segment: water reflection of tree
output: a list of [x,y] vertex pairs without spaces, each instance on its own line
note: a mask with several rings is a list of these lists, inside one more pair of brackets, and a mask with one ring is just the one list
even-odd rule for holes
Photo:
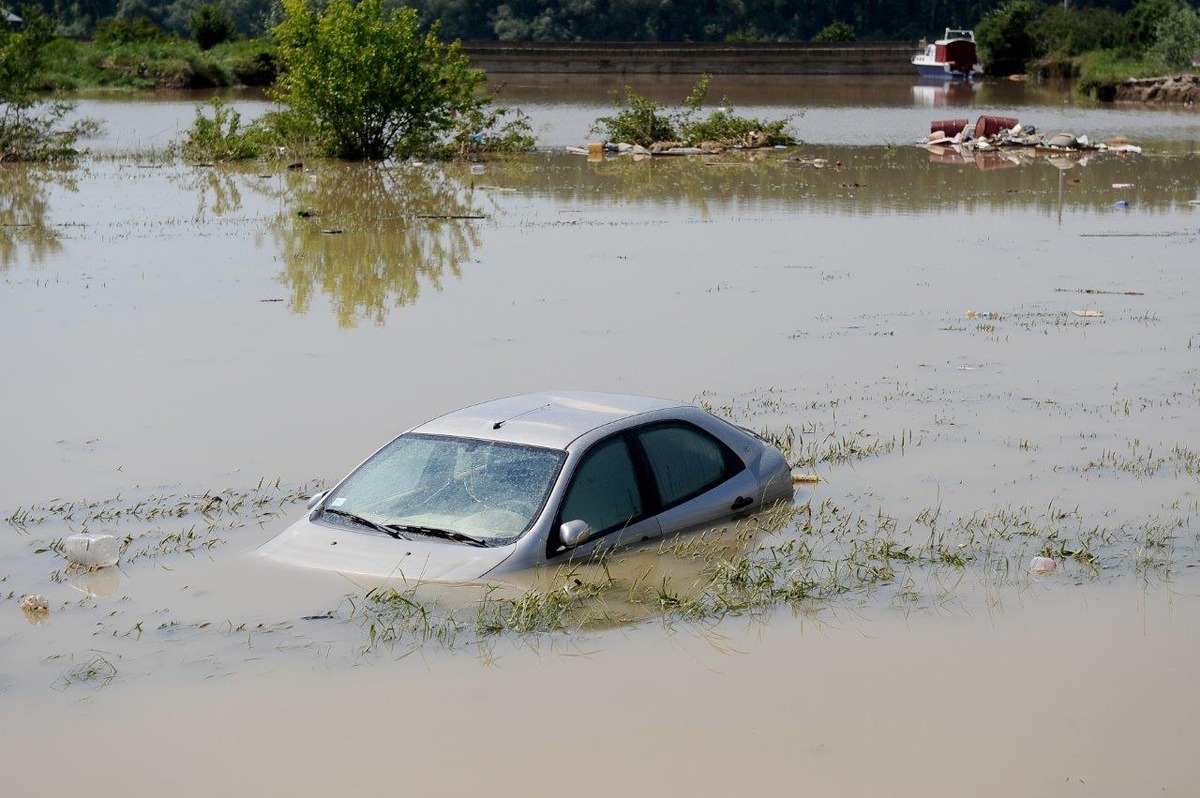
[[7,270],[16,260],[22,248],[27,249],[31,261],[40,262],[49,255],[58,252],[62,247],[59,231],[47,221],[49,205],[48,189],[52,186],[58,186],[74,192],[78,188],[71,168],[54,168],[30,164],[7,164],[0,167],[0,271]]
[[238,177],[246,177],[242,173],[223,168],[198,168],[187,173],[185,184],[187,190],[195,193],[197,200],[196,220],[204,220],[209,212],[215,217],[222,217],[241,210],[243,199],[238,183]]
[[288,176],[287,201],[276,226],[285,268],[280,278],[291,288],[291,308],[297,312],[307,312],[316,289],[326,293],[334,303],[340,325],[349,326],[366,317],[382,324],[390,307],[400,307],[414,302],[425,284],[440,292],[444,273],[459,278],[461,266],[479,242],[473,219],[480,217],[467,186],[441,170],[407,166],[388,168],[370,165],[330,164],[315,172],[294,173]]

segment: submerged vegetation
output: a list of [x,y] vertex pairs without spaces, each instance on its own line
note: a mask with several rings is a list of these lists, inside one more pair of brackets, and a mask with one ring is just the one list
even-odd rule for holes
[[0,21],[0,161],[60,161],[72,159],[78,155],[76,144],[78,139],[95,131],[98,124],[91,120],[78,120],[67,124],[66,117],[75,107],[70,103],[59,99],[43,99],[37,91],[37,77],[53,35],[53,24],[46,16],[35,13],[28,18],[18,30],[5,21]]
[[631,144],[646,147],[659,143],[670,142],[691,146],[713,143],[726,147],[753,147],[796,144],[797,140],[788,130],[790,119],[762,120],[738,116],[730,110],[728,100],[723,100],[720,107],[702,117],[701,110],[711,82],[711,75],[705,74],[698,81],[680,108],[673,109],[644,96],[627,87],[623,96],[616,97],[618,111],[614,116],[597,118],[592,131],[602,134],[609,142]]

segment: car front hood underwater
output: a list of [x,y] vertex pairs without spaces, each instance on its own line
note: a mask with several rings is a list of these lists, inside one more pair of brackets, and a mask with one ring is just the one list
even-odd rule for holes
[[260,547],[256,552],[277,562],[349,574],[417,582],[459,582],[479,579],[502,563],[512,552],[512,546],[485,548],[434,539],[398,540],[375,532],[344,529],[315,524],[303,518]]

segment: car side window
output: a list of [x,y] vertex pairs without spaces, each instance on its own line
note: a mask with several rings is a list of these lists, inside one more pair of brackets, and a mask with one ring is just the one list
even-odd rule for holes
[[712,437],[689,425],[681,424],[666,424],[649,427],[638,431],[637,436],[649,462],[662,505],[664,509],[687,500],[723,482],[745,467],[730,450]]
[[643,507],[632,457],[624,438],[619,436],[600,443],[587,454],[574,476],[561,506],[560,522],[582,519],[599,534],[623,527],[643,515]]

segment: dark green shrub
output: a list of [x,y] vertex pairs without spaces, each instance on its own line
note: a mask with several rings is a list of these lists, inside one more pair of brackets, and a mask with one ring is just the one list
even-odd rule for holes
[[593,124],[592,131],[603,134],[607,141],[647,146],[660,142],[678,142],[691,146],[706,142],[730,146],[756,147],[765,145],[792,144],[797,141],[786,130],[789,119],[768,121],[737,116],[729,109],[727,100],[722,100],[722,106],[703,118],[698,115],[711,82],[711,75],[704,74],[693,88],[680,110],[668,111],[666,107],[635,92],[627,87],[623,101],[618,99],[621,110],[613,117],[600,117]]
[[99,22],[96,27],[95,39],[99,44],[122,45],[153,42],[161,42],[171,38],[169,34],[149,19],[142,17],[132,18],[110,19]]
[[192,37],[202,50],[208,50],[217,45],[232,39],[234,34],[234,22],[221,8],[211,4],[205,4],[198,7],[191,15],[189,21]]
[[856,40],[856,35],[852,26],[847,23],[840,21],[835,21],[825,27],[814,36],[812,42],[824,43],[852,42]]
[[1177,4],[1177,0],[1141,0],[1125,13],[1125,26],[1129,45],[1136,50],[1145,50],[1152,46],[1155,42],[1158,25],[1170,16]]
[[1024,72],[1030,62],[1044,54],[1034,36],[1034,27],[1041,14],[1042,6],[1037,0],[1009,0],[1002,7],[985,15],[975,28],[975,37],[978,44],[985,71],[991,75],[1004,75]]
[[1036,49],[1042,53],[1064,57],[1075,56],[1091,50],[1116,48],[1127,42],[1128,34],[1124,17],[1108,9],[1085,7],[1070,8],[1055,5],[1045,8],[1031,27]]

